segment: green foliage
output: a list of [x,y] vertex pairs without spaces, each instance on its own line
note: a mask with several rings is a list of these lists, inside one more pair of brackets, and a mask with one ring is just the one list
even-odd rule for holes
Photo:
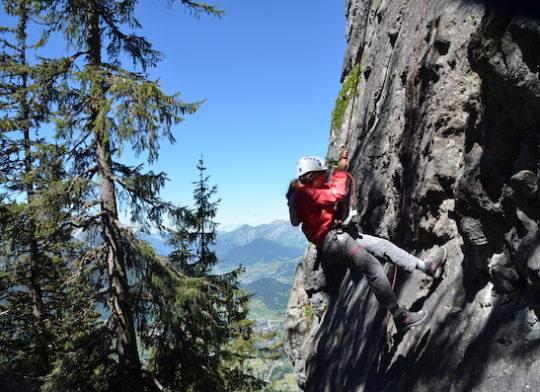
[[[189,0],[180,0],[184,7],[196,16],[200,16],[201,13],[203,13],[220,17],[224,14],[224,11],[218,10],[216,5],[208,5],[200,2],[196,2]],[[176,0],[168,0],[169,6],[176,2]]]
[[0,106],[2,113],[0,164],[2,198],[0,204],[0,381],[6,391],[37,390],[43,377],[51,370],[52,363],[67,355],[66,338],[86,330],[95,320],[94,306],[88,286],[82,280],[75,284],[68,284],[77,272],[73,260],[80,256],[84,246],[74,238],[73,228],[70,224],[70,209],[73,203],[72,192],[75,183],[69,180],[63,167],[66,151],[60,146],[36,137],[39,127],[50,118],[59,87],[58,74],[50,69],[45,61],[31,66],[26,59],[28,49],[43,45],[43,39],[32,45],[26,42],[27,22],[40,15],[42,5],[37,1],[4,1],[5,12],[17,18],[16,28],[3,28],[0,40],[3,44],[0,67]]
[[[84,261],[92,272],[96,290],[95,299],[104,310],[105,327],[111,338],[111,354],[92,364],[91,371],[97,372],[104,362],[111,378],[108,386],[97,382],[91,386],[97,390],[121,388],[139,391],[154,388],[155,373],[163,371],[158,367],[151,371],[145,370],[139,344],[148,352],[152,352],[157,341],[149,333],[157,329],[167,337],[167,328],[178,320],[168,305],[179,308],[200,290],[192,281],[182,290],[178,289],[179,281],[170,268],[159,259],[153,251],[139,241],[130,228],[119,223],[120,207],[128,211],[132,221],[144,231],[154,228],[163,229],[163,217],[174,207],[160,199],[159,192],[166,180],[165,173],[144,172],[144,165],[132,167],[120,163],[122,150],[127,147],[139,154],[146,153],[149,165],[157,159],[161,140],[173,142],[172,127],[182,121],[181,115],[195,112],[201,103],[183,103],[177,94],[164,94],[157,81],[148,80],[147,75],[122,67],[123,56],[131,59],[135,67],[143,71],[157,64],[162,56],[144,37],[122,31],[127,27],[137,30],[141,27],[134,15],[137,0],[68,2],[60,0],[52,2],[47,14],[46,22],[64,35],[69,46],[78,52],[72,55],[77,67],[67,73],[68,87],[59,97],[56,114],[57,136],[72,149],[71,172],[72,177],[87,181],[88,187],[81,192],[76,207],[76,225],[82,229],[84,237],[92,238],[92,249],[84,254]],[[64,385],[63,372],[57,371],[48,380],[49,387]],[[206,9],[203,4],[190,4],[195,9]],[[63,369],[70,364],[60,363],[56,369]]]
[[313,324],[314,318],[314,309],[309,305],[305,305],[304,310],[304,314],[307,322],[307,326],[308,330],[310,329]]
[[[0,181],[0,383],[6,391],[154,391],[157,385],[174,391],[253,391],[262,389],[263,383],[246,372],[245,362],[253,352],[252,321],[247,319],[249,297],[238,286],[241,268],[222,275],[211,273],[217,259],[211,250],[216,238],[216,202],[212,200],[217,188],[209,187],[202,158],[198,165],[201,175],[195,186],[195,208],[176,208],[158,197],[167,175],[121,164],[121,152],[126,147],[146,156],[149,164],[158,158],[161,140],[174,142],[172,128],[186,115],[195,112],[202,102],[184,103],[178,94],[165,94],[157,81],[149,80],[143,72],[163,57],[144,37],[123,33],[123,28],[141,28],[133,13],[138,1],[4,0],[5,12],[19,19],[16,27],[0,28],[0,113]],[[129,228],[119,221],[119,208],[125,208],[141,230],[164,229],[163,219],[169,213],[178,224],[170,238],[176,249],[168,260],[162,259]],[[27,63],[27,50],[43,46],[51,33],[62,33],[71,56],[55,59],[39,59],[33,64]],[[215,6],[185,0],[178,2],[194,15],[223,15]],[[33,45],[26,42],[26,25],[35,21],[43,28],[43,34]],[[48,123],[55,125],[56,137],[52,142],[36,136],[41,127]],[[135,70],[123,68],[122,59],[131,58]]]
[[[182,121],[182,115],[193,113],[202,102],[183,103],[177,94],[164,94],[156,81],[149,80],[144,74],[122,68],[121,60],[125,55],[143,70],[158,63],[161,56],[145,38],[123,32],[124,27],[141,28],[133,14],[137,1],[66,1],[4,0],[6,13],[17,18],[17,26],[1,28],[0,97],[0,177],[1,181],[0,226],[0,382],[6,390],[79,391],[154,390],[156,380],[174,363],[174,358],[160,366],[143,366],[137,350],[136,335],[146,351],[158,355],[160,344],[168,348],[170,335],[164,333],[164,341],[151,332],[165,332],[187,321],[177,310],[209,307],[215,318],[203,312],[191,329],[180,329],[171,333],[186,333],[180,339],[211,360],[226,345],[200,345],[196,332],[205,340],[211,340],[228,325],[232,325],[226,344],[249,335],[250,324],[240,317],[247,314],[247,298],[232,286],[213,303],[208,295],[220,284],[235,282],[238,272],[222,277],[188,277],[176,266],[158,258],[153,250],[137,239],[131,229],[120,223],[117,206],[126,203],[132,217],[143,230],[162,226],[162,216],[173,207],[159,198],[158,194],[166,179],[165,173],[144,172],[143,166],[130,167],[116,161],[125,145],[139,154],[146,153],[150,164],[157,159],[161,140],[173,142],[172,127]],[[27,50],[42,46],[53,31],[62,33],[73,55],[58,59],[39,59],[34,65],[27,62]],[[195,14],[222,15],[214,6],[183,0],[181,4]],[[57,139],[51,143],[33,136],[48,121],[56,126]],[[35,44],[26,43],[26,26],[35,20],[45,29]],[[230,376],[228,382],[253,382],[241,376],[240,367],[221,367],[217,371]],[[201,265],[204,272],[213,264],[209,255]],[[101,52],[107,52],[107,62],[101,58]],[[238,357],[231,353],[218,358]]]
[[254,293],[254,298],[260,299],[270,310],[281,310],[286,309],[290,293],[290,284],[286,284],[270,278],[262,278],[258,280],[246,285],[246,290],[251,293]]
[[208,185],[208,177],[203,173],[206,169],[201,158],[198,165],[200,176],[194,191],[195,205],[194,209],[182,208],[176,212],[177,230],[170,231],[170,243],[175,249],[168,261],[154,266],[149,287],[155,306],[150,306],[151,321],[144,329],[144,345],[151,349],[149,368],[166,389],[184,391],[245,391],[258,390],[263,384],[248,374],[244,368],[244,363],[252,348],[251,334],[253,323],[247,319],[249,297],[238,287],[239,269],[223,275],[211,274],[211,268],[217,261],[211,249],[216,237],[216,224],[213,220],[217,210],[217,201],[212,200],[217,187]]
[[[80,85],[78,92],[80,97],[91,96],[93,100],[80,107],[81,112],[94,108],[97,113],[92,125],[92,132],[107,128],[113,141],[118,144],[119,154],[124,143],[130,145],[137,155],[147,151],[150,162],[154,162],[158,157],[160,139],[165,139],[171,142],[175,141],[170,128],[183,120],[180,115],[194,113],[202,102],[190,103],[185,103],[180,100],[179,94],[167,95],[159,88],[159,82],[149,80],[138,74],[107,65],[102,66],[88,66],[82,71],[73,73],[74,81]],[[72,108],[65,107],[63,112],[73,114]]]
[[115,390],[111,382],[118,377],[114,372],[114,363],[107,354],[110,352],[111,338],[104,329],[97,329],[86,334],[69,335],[69,346],[65,348],[70,353],[54,363],[54,367],[51,373],[44,377],[43,383],[38,391],[42,392],[73,391],[104,391]]
[[350,71],[344,81],[336,99],[334,108],[332,114],[331,125],[332,129],[339,129],[343,123],[345,112],[351,100],[354,96],[361,77],[361,65],[357,63]]

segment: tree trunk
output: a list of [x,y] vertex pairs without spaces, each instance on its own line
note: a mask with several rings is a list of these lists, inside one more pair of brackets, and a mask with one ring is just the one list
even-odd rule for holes
[[[42,267],[40,261],[40,255],[38,243],[34,235],[30,236],[30,267],[29,290],[32,309],[32,314],[34,319],[35,349],[37,359],[37,373],[44,376],[50,372],[50,363],[45,324],[44,317],[45,312],[41,285]],[[25,174],[27,175],[32,172],[33,166],[31,151],[30,128],[30,111],[26,91],[28,82],[26,74],[23,74],[21,86],[24,93],[21,97],[19,103],[19,108],[21,128],[23,134],[24,156]],[[20,65],[26,65],[26,29],[28,17],[25,2],[19,2],[19,22],[17,28],[17,38],[19,42]],[[34,202],[34,183],[24,178],[24,188],[28,203]],[[35,225],[31,223],[31,232],[35,234]]]
[[[108,257],[107,257],[109,281],[110,305],[116,321],[116,348],[119,364],[119,387],[123,391],[143,391],[143,381],[141,365],[138,352],[127,277],[125,260],[126,255],[122,246],[122,235],[117,224],[118,216],[109,134],[104,124],[95,134],[96,155],[99,179],[99,189],[101,205],[103,236],[107,249]],[[101,62],[101,34],[99,26],[99,17],[95,2],[91,0],[88,4],[87,42],[89,51],[88,62],[90,66],[99,66]],[[99,113],[99,103],[92,107],[90,125],[92,128]],[[101,91],[101,98],[92,97],[95,103],[105,99],[105,94],[102,86],[94,86],[93,91]]]

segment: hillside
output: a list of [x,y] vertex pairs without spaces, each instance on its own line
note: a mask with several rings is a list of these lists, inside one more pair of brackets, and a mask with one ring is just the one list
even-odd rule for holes
[[540,76],[540,22],[517,12],[510,6],[503,9],[492,6],[493,2],[454,0],[346,1],[348,46],[343,66],[343,88],[338,97],[332,123],[328,156],[335,159],[344,145],[349,149],[349,170],[356,179],[359,204],[359,231],[387,238],[423,258],[436,246],[445,244],[450,254],[441,280],[434,280],[419,272],[398,272],[396,288],[400,303],[415,310],[423,309],[431,314],[425,323],[398,335],[394,326],[378,305],[361,274],[337,270],[311,250],[297,272],[288,310],[285,343],[289,357],[296,367],[298,385],[306,392],[425,392],[432,391],[465,392],[540,391]]
[[[246,270],[241,279],[244,286],[257,292],[263,293],[264,299],[258,298],[259,302],[251,302],[258,313],[269,314],[273,320],[281,318],[285,310],[287,303],[283,296],[284,291],[288,294],[291,288],[296,268],[300,262],[306,246],[306,241],[302,232],[287,221],[283,220],[257,226],[244,225],[235,230],[228,232],[220,232],[217,237],[217,243],[215,247],[219,263],[213,270],[217,273],[222,273],[242,265]],[[172,250],[158,234],[140,236],[155,248],[159,254],[165,256]],[[269,284],[269,288],[264,288],[265,284]],[[275,298],[270,297],[275,293]],[[218,252],[221,248],[222,252]]]
[[249,293],[254,294],[254,298],[260,300],[268,309],[285,313],[284,312],[287,306],[288,299],[290,294],[291,284],[286,284],[270,278],[261,278],[242,287]]

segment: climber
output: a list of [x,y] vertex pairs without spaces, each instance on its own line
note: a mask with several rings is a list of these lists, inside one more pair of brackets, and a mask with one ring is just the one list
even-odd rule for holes
[[302,230],[309,241],[316,245],[318,251],[326,257],[343,261],[348,268],[359,268],[366,276],[369,284],[380,304],[392,313],[397,330],[401,332],[421,323],[426,319],[427,315],[425,311],[412,312],[398,305],[397,299],[389,281],[377,257],[387,257],[395,264],[408,270],[419,269],[433,277],[437,275],[446,257],[446,249],[442,246],[431,259],[423,260],[417,258],[384,239],[359,233],[349,227],[344,227],[335,220],[336,206],[345,200],[347,179],[349,175],[346,171],[348,164],[348,154],[346,150],[341,153],[337,168],[331,174],[331,179],[326,183],[327,166],[321,158],[314,156],[301,157],[297,164],[297,179],[291,181],[287,195],[291,222],[295,227],[302,223]]

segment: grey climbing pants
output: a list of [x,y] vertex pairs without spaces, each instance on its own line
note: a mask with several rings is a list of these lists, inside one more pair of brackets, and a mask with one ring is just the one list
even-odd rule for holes
[[342,262],[350,269],[358,269],[362,271],[366,277],[369,285],[381,306],[390,311],[395,310],[398,306],[397,299],[386,274],[380,262],[362,246],[358,244],[352,236],[346,232],[342,232],[334,229],[327,234],[320,249],[325,257],[335,259],[331,262]]
[[382,260],[387,259],[391,262],[411,272],[416,268],[420,260],[411,254],[400,248],[389,241],[382,238],[377,237],[364,234],[361,234],[359,238],[356,238],[356,243],[366,249],[369,253]]

